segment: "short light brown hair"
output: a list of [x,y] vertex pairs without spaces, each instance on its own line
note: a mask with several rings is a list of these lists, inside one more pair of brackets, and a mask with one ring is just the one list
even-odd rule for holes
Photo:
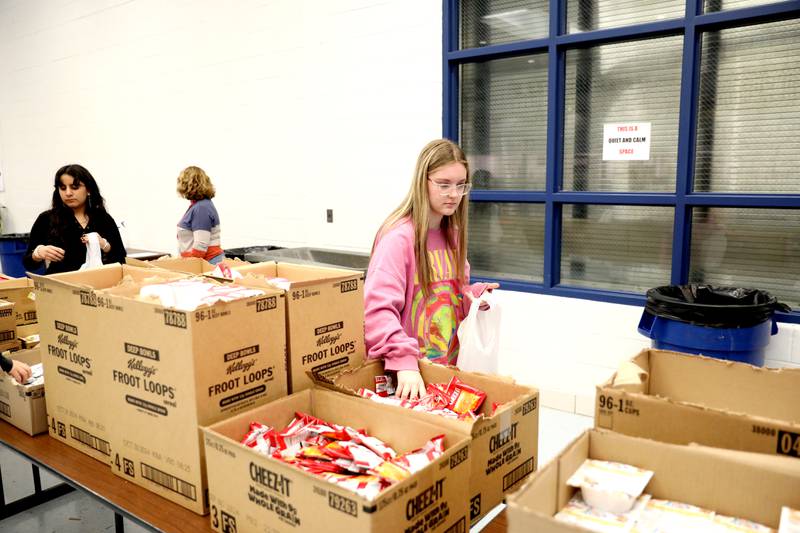
[[209,177],[201,168],[194,166],[189,166],[182,171],[178,177],[177,182],[177,192],[183,197],[189,200],[196,200],[210,199],[215,196],[215,189]]

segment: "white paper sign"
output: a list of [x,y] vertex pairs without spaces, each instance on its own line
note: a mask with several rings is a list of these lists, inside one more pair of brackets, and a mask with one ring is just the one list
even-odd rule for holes
[[631,122],[629,123],[614,123],[604,124],[603,153],[602,159],[606,161],[613,160],[650,160],[650,144],[651,122]]

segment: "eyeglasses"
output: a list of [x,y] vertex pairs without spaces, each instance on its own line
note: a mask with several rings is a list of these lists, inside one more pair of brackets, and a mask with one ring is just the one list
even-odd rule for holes
[[472,184],[470,183],[453,184],[449,183],[440,183],[435,181],[428,178],[428,181],[436,185],[439,190],[440,196],[448,196],[454,191],[461,196],[466,195],[470,191]]

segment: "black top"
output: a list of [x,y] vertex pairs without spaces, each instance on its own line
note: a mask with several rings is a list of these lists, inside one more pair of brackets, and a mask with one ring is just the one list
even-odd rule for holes
[[13,360],[1,354],[0,355],[0,367],[3,371],[8,372],[12,369],[13,365]]
[[86,258],[86,245],[80,241],[83,234],[95,232],[108,241],[111,247],[108,253],[102,252],[102,260],[103,264],[116,263],[124,263],[126,252],[116,224],[112,217],[106,213],[89,215],[89,221],[86,228],[82,227],[74,217],[68,217],[67,227],[62,229],[60,238],[51,231],[50,211],[45,211],[38,216],[31,230],[27,250],[23,260],[24,266],[29,270],[37,270],[43,262],[34,260],[32,256],[33,252],[38,245],[53,245],[65,250],[64,258],[60,261],[51,263],[46,270],[46,274],[65,272],[79,270]]

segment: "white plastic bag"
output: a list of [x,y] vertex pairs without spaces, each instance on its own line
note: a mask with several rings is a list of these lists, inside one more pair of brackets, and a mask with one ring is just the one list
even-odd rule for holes
[[86,233],[88,239],[86,252],[85,263],[80,268],[80,270],[91,268],[99,267],[103,265],[98,233],[94,232]]
[[[490,291],[485,291],[481,296],[473,300],[468,314],[458,327],[457,333],[460,345],[457,365],[460,370],[497,374],[498,367],[501,313],[501,308]],[[488,305],[488,309],[480,310],[480,306],[484,302]]]

